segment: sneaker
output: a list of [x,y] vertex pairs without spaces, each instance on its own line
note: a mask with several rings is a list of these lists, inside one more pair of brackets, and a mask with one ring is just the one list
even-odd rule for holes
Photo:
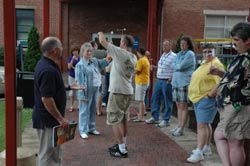
[[134,119],[133,122],[144,122],[146,120],[142,119],[142,120],[138,118],[136,119]]
[[117,144],[114,145],[108,148],[108,150],[109,152],[113,150],[119,149],[119,145]]
[[206,147],[206,149],[204,146],[203,150],[202,150],[204,155],[208,156],[212,155],[212,152],[210,147]]
[[102,105],[102,107],[106,107],[106,103],[103,102]]
[[174,128],[169,131],[173,134],[175,132],[177,132],[175,131],[179,128],[177,127]]
[[194,163],[204,160],[204,158],[203,154],[199,153],[193,153],[195,154],[191,154],[191,156],[186,160],[189,162]]
[[157,127],[161,128],[169,126],[169,123],[165,121],[161,121],[160,123],[156,125]]
[[89,132],[89,134],[96,135],[100,135],[100,132],[96,130]]
[[88,135],[85,133],[83,133],[79,135],[82,137],[80,138],[84,139],[88,139]]
[[138,119],[138,115],[135,115],[135,116],[131,118],[133,120]]
[[192,150],[192,154],[198,153],[197,152],[198,150],[196,149],[198,148]]
[[127,153],[123,153],[119,150],[119,146],[118,148],[112,149],[109,151],[110,155],[114,157],[127,158],[128,157],[128,153],[126,152]]
[[183,129],[182,128],[178,128],[177,130],[176,128],[176,131],[172,133],[173,136],[178,137],[183,135]]
[[[212,153],[212,152],[210,147],[205,148],[205,146],[202,151],[204,153],[202,154],[208,156],[213,154]],[[197,153],[197,149],[195,149],[193,150],[192,151],[193,154]]]
[[[114,145],[108,148],[108,150],[109,152],[116,149],[119,149],[119,145],[117,144]],[[127,151],[127,146],[125,148]]]
[[144,121],[147,123],[150,124],[158,124],[159,122],[159,120],[156,120],[152,117]]

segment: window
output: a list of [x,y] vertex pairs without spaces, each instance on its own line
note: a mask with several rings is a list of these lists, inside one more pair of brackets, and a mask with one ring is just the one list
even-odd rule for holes
[[248,11],[234,11],[216,10],[204,10],[205,18],[205,23],[204,38],[230,38],[230,32],[232,27],[239,22],[245,22],[247,19]]
[[230,38],[230,31],[233,26],[239,22],[244,22],[246,19],[246,17],[242,16],[218,16],[212,15],[210,16],[206,16],[205,29],[205,38]]
[[[114,45],[119,46],[120,46],[120,40],[122,36],[123,35],[117,34],[109,34],[105,33],[104,36],[105,36],[107,41],[112,42]],[[103,49],[103,48],[99,43],[98,37],[96,33],[92,34],[92,40],[96,41],[98,43],[98,47],[99,49]]]
[[28,37],[28,32],[29,34],[30,29],[34,24],[34,9],[16,9],[16,35],[17,41],[27,41]]

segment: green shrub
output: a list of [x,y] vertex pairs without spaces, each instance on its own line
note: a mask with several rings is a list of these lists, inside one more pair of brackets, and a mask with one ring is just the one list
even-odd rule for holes
[[[4,66],[4,47],[2,46],[0,46],[0,66]],[[16,64],[18,65],[20,63],[18,57],[19,57],[18,52],[18,48],[16,48]]]
[[0,46],[0,66],[4,66],[4,50],[3,46]]
[[24,69],[25,71],[29,71],[33,72],[35,68],[36,63],[37,63],[41,56],[41,54],[39,40],[40,37],[35,26],[33,26],[30,30],[30,31],[28,35],[28,44],[27,51],[24,56]]
[[176,46],[174,52],[177,53],[180,51],[181,51],[180,44],[182,36],[183,38],[183,33],[180,33],[178,37],[176,42]]

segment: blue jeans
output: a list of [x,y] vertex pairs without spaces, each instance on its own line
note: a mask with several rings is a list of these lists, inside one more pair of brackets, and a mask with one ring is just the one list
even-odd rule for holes
[[152,117],[156,120],[159,120],[160,110],[161,101],[163,98],[164,102],[164,109],[163,113],[162,118],[165,122],[168,122],[171,116],[173,107],[172,94],[172,88],[171,84],[166,82],[166,80],[163,80],[157,79],[156,83],[154,87],[151,102],[151,113]]
[[80,134],[85,133],[91,132],[97,129],[95,127],[96,111],[97,99],[99,91],[99,87],[93,87],[93,88],[92,92],[89,92],[88,101],[84,101],[86,102],[80,100],[79,103],[79,132]]

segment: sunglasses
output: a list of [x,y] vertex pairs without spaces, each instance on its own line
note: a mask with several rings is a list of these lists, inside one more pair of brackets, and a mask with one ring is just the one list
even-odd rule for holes
[[207,50],[203,51],[203,54],[211,54],[212,52],[212,50]]

